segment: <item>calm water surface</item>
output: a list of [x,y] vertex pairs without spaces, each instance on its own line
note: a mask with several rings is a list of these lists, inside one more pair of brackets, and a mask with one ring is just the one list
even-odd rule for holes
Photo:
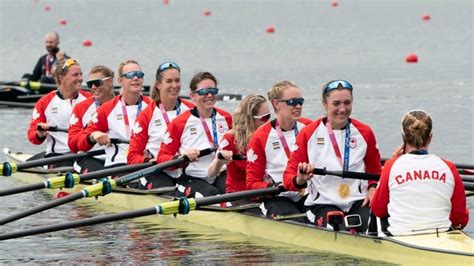
[[[207,69],[218,77],[221,90],[226,93],[265,93],[276,81],[284,79],[295,80],[302,88],[305,99],[304,115],[314,120],[321,116],[320,89],[324,83],[332,79],[343,78],[351,81],[355,88],[353,117],[370,124],[376,134],[382,156],[387,157],[400,141],[400,117],[410,109],[424,109],[432,114],[434,121],[434,136],[430,151],[455,162],[474,164],[474,132],[473,29],[473,2],[469,0],[443,1],[369,1],[341,0],[337,8],[330,7],[330,1],[251,0],[209,1],[172,1],[167,6],[160,0],[114,1],[98,0],[82,1],[0,0],[0,81],[18,80],[23,73],[31,71],[38,57],[44,53],[43,34],[54,29],[61,35],[61,48],[79,61],[85,74],[93,65],[104,64],[114,69],[125,59],[134,58],[140,62],[146,75],[145,84],[151,84],[157,66],[168,59],[176,62],[182,67],[183,95],[193,74]],[[139,220],[134,220],[4,242],[0,242],[0,262],[68,263],[150,262],[173,263],[286,263],[364,264],[372,262],[331,254],[322,254],[267,242],[235,234],[204,228],[177,226],[164,220],[158,227]],[[0,112],[0,147],[31,152],[41,151],[43,146],[31,146],[26,139],[26,130],[31,110],[2,108]],[[1,227],[2,232],[93,216],[101,212],[87,205],[69,205]],[[27,193],[23,195],[3,198],[0,215],[19,211],[51,199],[42,193]],[[405,64],[404,57],[409,53],[419,54],[419,64]],[[220,106],[232,112],[237,102],[220,102]],[[0,187],[16,186],[13,180],[0,178]],[[84,39],[93,40],[93,46],[87,48],[80,46]],[[275,26],[275,34],[264,33],[267,26]],[[421,21],[422,14],[431,14],[431,21]],[[68,19],[68,26],[59,26],[60,18]],[[471,196],[469,203],[472,218],[474,204]],[[202,16],[206,8],[212,12],[212,16]],[[472,222],[468,227],[468,233],[474,234]],[[44,4],[52,7],[48,13],[43,10]]]

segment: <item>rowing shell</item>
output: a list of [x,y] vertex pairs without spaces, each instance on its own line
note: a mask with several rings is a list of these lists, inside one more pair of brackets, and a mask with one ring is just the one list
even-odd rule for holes
[[[461,231],[454,231],[430,234],[424,234],[409,236],[387,237],[377,237],[362,235],[352,235],[347,232],[335,232],[329,229],[315,227],[311,225],[301,224],[291,221],[269,219],[255,214],[236,211],[229,211],[224,208],[215,207],[193,211],[186,215],[180,215],[175,218],[171,216],[167,219],[176,219],[183,222],[192,223],[243,234],[254,237],[281,242],[294,248],[299,246],[319,251],[342,253],[349,256],[402,264],[438,264],[442,263],[474,265],[474,239],[470,237]],[[170,200],[163,196],[157,196],[145,191],[130,190],[125,193],[117,191],[97,200],[89,198],[82,199],[96,202],[98,208],[116,212],[150,207]],[[43,173],[23,172],[14,173],[14,177],[22,182],[30,183],[43,181],[47,171],[41,167],[34,170]],[[31,155],[20,153],[11,153],[6,155],[13,161],[22,162]],[[151,223],[160,221],[152,216],[145,220]],[[84,186],[80,185],[73,190],[80,191]],[[55,191],[49,191],[52,195]]]

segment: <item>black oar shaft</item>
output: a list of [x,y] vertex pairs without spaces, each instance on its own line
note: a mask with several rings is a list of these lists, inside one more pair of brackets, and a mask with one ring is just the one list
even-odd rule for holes
[[31,191],[33,191],[46,188],[46,183],[44,182],[40,182],[40,183],[24,185],[22,186],[11,188],[3,190],[0,190],[0,197],[5,196],[21,193]]
[[313,172],[314,174],[321,175],[333,175],[342,177],[347,178],[354,179],[373,180],[378,181],[380,177],[380,175],[357,172],[347,171],[329,171],[325,169],[327,168],[315,168]]
[[79,199],[84,197],[84,194],[81,192],[76,192],[65,197],[56,199],[56,200],[47,203],[33,208],[25,211],[20,212],[4,218],[0,219],[0,225],[3,225],[10,222],[35,214],[43,211],[49,209],[68,203]]
[[115,221],[156,214],[158,210],[154,207],[149,208],[109,215],[94,217],[72,222],[54,225],[45,226],[18,231],[13,232],[0,235],[0,240],[4,240],[22,237],[52,232],[69,229],[86,226]]
[[212,196],[200,198],[195,199],[197,207],[215,204],[223,202],[226,202],[238,200],[246,198],[251,198],[266,195],[278,193],[283,191],[283,188],[278,186],[279,187],[273,187],[261,189],[242,191],[241,192],[229,193],[221,195]]
[[34,167],[52,164],[60,162],[76,160],[77,159],[99,155],[105,154],[105,150],[94,150],[96,151],[91,151],[83,153],[71,154],[62,155],[58,156],[40,159],[32,161],[27,161],[22,163],[18,163],[17,166],[17,170],[20,170]]

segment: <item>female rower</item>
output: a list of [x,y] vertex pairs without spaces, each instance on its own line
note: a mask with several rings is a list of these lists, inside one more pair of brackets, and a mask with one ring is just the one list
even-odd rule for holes
[[407,112],[402,119],[402,136],[403,144],[396,149],[394,158],[385,162],[378,187],[371,202],[371,207],[374,214],[379,217],[384,218],[388,217],[388,233],[392,235],[407,235],[439,231],[446,231],[450,228],[461,229],[468,223],[469,213],[466,207],[466,198],[462,180],[454,164],[435,155],[428,153],[428,147],[432,138],[432,120],[429,114],[420,110]]
[[106,158],[104,166],[108,167],[121,164],[126,164],[128,144],[115,144],[111,145],[111,138],[127,141],[130,140],[131,129],[130,129],[139,113],[143,110],[150,104],[151,100],[147,97],[142,96],[141,92],[143,84],[143,79],[144,75],[139,64],[134,60],[127,60],[119,65],[118,72],[118,81],[121,85],[121,95],[116,96],[112,99],[100,106],[92,117],[83,134],[80,135],[78,142],[78,149],[84,151],[88,151],[97,143],[100,145],[105,146]]
[[[290,81],[280,81],[274,85],[268,93],[268,98],[272,105],[276,115],[275,119],[257,129],[250,139],[247,148],[247,165],[246,169],[247,173],[246,186],[247,189],[260,189],[268,187],[281,185],[284,170],[291,152],[294,148],[294,144],[296,137],[305,125],[312,122],[308,119],[301,117],[304,100],[302,96],[300,88],[294,83]],[[260,207],[263,214],[269,217],[297,214],[303,212],[303,195],[298,192],[284,192],[275,197],[264,199]],[[296,219],[303,222],[306,219]]]
[[[303,129],[297,138],[296,143],[297,148],[292,154],[284,175],[284,185],[287,190],[297,191],[307,186],[309,194],[304,204],[308,208],[307,216],[310,221],[318,226],[326,227],[328,224],[327,217],[336,214],[340,215],[355,214],[361,215],[361,226],[357,229],[363,232],[367,230],[370,211],[368,204],[375,190],[377,182],[343,178],[329,175],[323,176],[313,175],[314,166],[331,170],[337,170],[365,172],[375,174],[379,174],[381,170],[381,160],[374,134],[368,125],[362,123],[350,117],[352,109],[353,97],[352,93],[353,87],[349,82],[342,80],[335,80],[327,83],[322,89],[322,103],[326,113],[326,117],[318,119]],[[341,229],[346,229],[345,225],[338,223],[334,225]]]
[[[106,66],[98,65],[92,68],[89,75],[89,79],[86,83],[93,93],[93,97],[88,98],[75,106],[71,115],[68,133],[68,144],[71,151],[75,153],[79,151],[77,144],[80,136],[91,119],[92,115],[96,112],[97,108],[104,103],[114,97],[113,84],[114,72]],[[104,168],[104,161],[100,159],[102,156],[97,158],[95,157],[86,158],[82,159],[75,164],[75,170],[80,173],[94,171]],[[94,149],[100,149],[97,144]]]
[[[68,146],[68,136],[66,132],[52,131],[48,131],[48,127],[55,127],[64,129],[68,128],[70,118],[73,107],[78,103],[91,96],[91,94],[82,90],[81,86],[83,79],[81,68],[76,60],[72,59],[68,59],[64,61],[58,61],[53,68],[53,73],[58,85],[58,89],[47,94],[40,99],[35,105],[32,115],[27,135],[30,142],[37,145],[42,144],[46,139],[46,152],[34,156],[29,159],[37,159],[43,157],[48,157],[71,152]],[[72,163],[67,164],[72,166]]]
[[168,127],[165,137],[161,145],[158,156],[158,163],[166,162],[173,159],[177,156],[187,156],[191,162],[184,168],[182,176],[179,177],[178,184],[177,196],[195,197],[215,195],[225,193],[225,176],[213,177],[209,177],[207,169],[209,164],[212,162],[215,153],[204,156],[198,159],[199,150],[217,147],[225,132],[231,128],[232,122],[232,117],[228,112],[214,107],[218,91],[216,78],[210,72],[200,72],[193,77],[190,83],[190,95],[196,105],[193,109],[188,110],[173,120]]
[[[133,164],[147,162],[151,160],[156,160],[155,157],[158,153],[162,141],[169,124],[175,117],[187,110],[194,107],[193,103],[178,98],[181,90],[181,79],[180,68],[176,63],[170,62],[165,62],[159,66],[156,72],[156,79],[155,84],[151,92],[151,97],[153,101],[148,108],[141,112],[137,119],[133,128],[127,160],[129,164]],[[139,189],[150,189],[160,187],[164,187],[175,186],[176,180],[179,176],[179,172],[175,170],[165,170],[157,176],[153,176],[140,179]]]
[[241,101],[234,114],[232,129],[224,134],[223,138],[219,145],[219,152],[223,158],[215,157],[213,161],[208,168],[208,176],[217,176],[225,164],[227,165],[226,193],[242,191],[246,189],[246,160],[232,160],[233,155],[238,155],[245,156],[249,139],[254,133],[256,129],[265,123],[270,120],[271,114],[267,102],[264,96],[252,94],[246,97]]

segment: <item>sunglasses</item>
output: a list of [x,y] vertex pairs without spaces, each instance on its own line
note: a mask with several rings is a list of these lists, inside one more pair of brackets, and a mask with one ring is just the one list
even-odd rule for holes
[[281,102],[285,102],[288,106],[292,106],[303,105],[304,103],[304,98],[292,98],[287,100],[283,100],[281,99],[277,101]]
[[166,62],[162,64],[158,67],[157,75],[158,75],[162,72],[168,69],[172,68],[177,69],[180,73],[180,68],[176,63],[172,62]]
[[197,90],[194,92],[201,96],[205,96],[209,94],[209,93],[214,96],[214,95],[218,94],[219,89],[217,88],[205,88]]
[[257,116],[253,116],[254,119],[257,119],[263,122],[267,122],[271,117],[271,113],[269,111],[269,113]]
[[131,72],[127,72],[123,74],[122,73],[122,77],[125,77],[127,79],[133,79],[135,77],[139,78],[143,78],[145,74],[141,71],[129,71]]
[[87,86],[87,87],[92,89],[93,86],[98,87],[102,86],[104,83],[104,81],[109,79],[112,77],[105,77],[107,78],[100,79],[90,80],[86,82]]
[[353,89],[352,85],[348,82],[344,80],[335,80],[327,84],[324,90],[325,94],[326,93],[338,88],[340,86],[343,88],[347,89],[352,91]]
[[63,72],[68,68],[73,65],[76,64],[78,64],[76,60],[71,58],[67,59],[61,68]]

